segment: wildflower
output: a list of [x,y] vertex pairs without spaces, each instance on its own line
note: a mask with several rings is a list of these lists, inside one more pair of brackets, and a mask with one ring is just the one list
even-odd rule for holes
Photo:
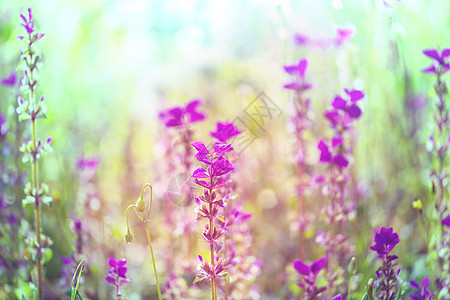
[[320,150],[320,162],[325,163],[331,163],[337,166],[342,168],[346,168],[348,165],[348,161],[345,157],[344,155],[337,153],[338,154],[333,154],[332,152],[336,146],[341,145],[335,141],[338,139],[342,139],[343,138],[339,136],[338,136],[333,137],[333,138],[331,150],[330,147],[322,140],[320,141],[318,145],[318,149]]
[[164,122],[167,127],[175,127],[180,126],[184,124],[188,124],[197,122],[205,119],[205,114],[197,111],[197,110],[201,103],[200,99],[196,99],[191,101],[184,107],[175,107],[168,110],[160,113],[160,117]]
[[15,71],[11,71],[11,73],[6,77],[0,79],[0,84],[7,86],[14,86],[16,83],[17,79],[17,75]]
[[433,59],[433,64],[428,67],[422,70],[423,73],[442,74],[447,73],[450,69],[450,65],[446,60],[450,55],[450,48],[445,48],[447,49],[443,49],[440,54],[438,49],[429,49],[423,50],[423,54],[427,56],[432,59]]
[[327,258],[323,257],[314,262],[310,265],[307,264],[300,260],[296,260],[292,263],[294,268],[302,277],[302,282],[296,284],[303,289],[306,295],[307,299],[316,299],[320,294],[326,290],[326,287],[317,287],[315,282],[318,274],[323,269],[327,262]]
[[362,91],[358,90],[351,90],[345,89],[346,96],[342,97],[337,94],[331,104],[332,108],[326,111],[325,111],[324,115],[330,122],[333,128],[340,126],[345,129],[349,127],[352,122],[357,119],[361,116],[362,112],[357,102],[363,99],[365,95]]
[[128,282],[129,282],[129,280],[126,276],[127,270],[128,270],[126,266],[127,262],[127,260],[126,259],[116,260],[113,258],[109,258],[108,261],[109,266],[110,266],[108,274],[105,278],[106,281],[116,287],[115,294],[116,299],[122,299],[121,295],[120,290],[119,290],[122,285]]
[[429,278],[425,277],[422,281],[420,287],[419,285],[415,280],[411,280],[410,283],[411,287],[416,290],[414,293],[409,295],[410,300],[432,300],[435,293],[431,293],[428,287],[431,283]]
[[[225,232],[226,221],[219,214],[219,207],[224,208],[228,199],[228,194],[221,197],[214,191],[224,186],[225,180],[221,177],[232,171],[235,167],[226,159],[225,154],[232,150],[231,144],[215,144],[211,152],[207,149],[203,142],[195,142],[191,144],[197,151],[195,157],[201,162],[207,164],[206,168],[199,168],[194,171],[192,177],[195,178],[195,183],[205,188],[202,195],[194,199],[198,206],[196,210],[198,220],[205,218],[209,220],[205,225],[201,238],[210,245],[210,260],[209,262],[198,256],[200,261],[199,272],[195,278],[194,283],[207,279],[211,282],[212,300],[217,300],[216,287],[216,278],[226,278],[228,282],[227,264],[224,259],[217,257],[223,246],[222,238]],[[222,219],[221,228],[215,227],[215,219]]]
[[376,271],[377,281],[377,291],[380,299],[386,300],[390,300],[395,298],[398,288],[398,276],[401,269],[395,270],[396,265],[395,261],[398,257],[395,255],[390,255],[390,253],[399,242],[399,237],[397,233],[393,232],[393,228],[389,228],[381,227],[380,231],[376,233],[374,238],[375,244],[369,248],[377,253],[382,262],[382,266]]
[[237,135],[241,133],[241,132],[233,123],[229,122],[217,122],[216,127],[217,125],[217,127],[216,131],[214,131],[210,132],[210,134],[222,143],[226,143],[231,139]]
[[284,66],[284,70],[290,75],[295,76],[295,80],[292,82],[283,86],[286,89],[295,90],[301,92],[302,92],[311,88],[313,86],[310,84],[305,82],[304,79],[306,71],[308,65],[308,61],[304,58],[300,60],[298,64]]

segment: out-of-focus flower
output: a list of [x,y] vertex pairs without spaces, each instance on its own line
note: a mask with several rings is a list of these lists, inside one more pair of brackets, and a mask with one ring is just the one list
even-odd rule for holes
[[334,99],[331,104],[332,108],[324,112],[324,116],[331,122],[332,127],[341,126],[344,128],[348,128],[350,124],[361,116],[362,112],[357,102],[363,99],[365,95],[362,91],[358,90],[351,90],[345,89],[346,96],[344,98],[338,95]]
[[241,133],[241,132],[233,123],[229,122],[217,122],[216,127],[216,131],[211,131],[210,134],[222,143],[226,143],[231,139],[237,135]]
[[345,157],[344,155],[337,153],[338,154],[333,154],[333,149],[339,145],[341,145],[336,142],[337,139],[342,139],[342,137],[335,136],[332,141],[332,146],[330,150],[330,147],[322,140],[320,141],[318,145],[318,149],[320,150],[320,159],[319,157],[320,162],[325,163],[331,163],[337,166],[342,168],[346,168],[348,165],[348,161]]
[[309,89],[313,86],[310,84],[305,82],[304,79],[308,63],[307,59],[303,58],[297,63],[299,64],[289,65],[283,67],[286,73],[295,77],[294,81],[290,83],[284,85],[285,90],[286,89],[295,90],[301,92]]
[[412,300],[432,300],[435,293],[431,293],[428,287],[430,284],[430,279],[426,276],[422,281],[420,287],[419,285],[415,280],[411,280],[410,283],[411,287],[416,290],[413,294],[409,294],[409,299]]
[[6,119],[6,118],[0,111],[0,141],[3,141],[7,134],[9,129],[8,126]]
[[161,112],[159,115],[160,119],[162,119],[167,127],[176,127],[184,124],[188,124],[197,122],[205,119],[205,114],[197,111],[199,106],[201,105],[201,100],[195,99],[188,103],[185,107],[174,107],[165,111]]
[[447,227],[450,228],[450,213],[448,216],[441,220],[441,223],[442,225]]
[[[24,27],[29,36],[29,41],[30,45],[40,39],[45,35],[41,33],[36,33],[32,36],[31,34],[34,33],[34,22],[32,19],[32,13],[31,8],[28,8],[28,18],[26,17],[22,14],[20,16],[22,19],[24,23],[19,24]],[[17,38],[24,41],[25,37],[23,36],[18,36]]]
[[89,157],[83,156],[79,158],[76,165],[78,170],[83,171],[95,171],[97,168],[100,162],[100,160],[98,157],[94,156]]
[[447,48],[440,51],[437,49],[429,49],[423,50],[423,54],[427,56],[432,59],[433,59],[433,64],[428,67],[422,70],[422,72],[427,73],[431,73],[436,74],[440,73],[443,74],[449,71],[450,69],[450,65],[448,61],[446,61],[447,57],[449,57],[450,55],[450,48]]
[[0,84],[7,86],[15,86],[15,85],[17,81],[17,75],[15,71],[11,71],[11,73],[6,77],[0,79]]
[[327,262],[327,259],[324,257],[317,260],[309,265],[300,260],[296,260],[292,263],[294,268],[301,276],[303,282],[296,284],[303,289],[308,299],[316,299],[322,292],[326,290],[326,287],[317,287],[315,282],[318,274],[323,269]]
[[353,36],[355,32],[355,30],[353,27],[349,26],[350,27],[341,27],[336,29],[336,35],[334,40],[334,44],[337,46],[341,46],[345,44],[349,41],[350,41]]

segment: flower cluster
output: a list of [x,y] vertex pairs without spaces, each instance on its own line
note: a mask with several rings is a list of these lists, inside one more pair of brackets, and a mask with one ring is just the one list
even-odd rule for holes
[[[38,72],[42,64],[40,55],[38,55],[35,43],[42,38],[44,34],[35,32],[34,26],[34,22],[31,9],[28,8],[28,18],[21,14],[20,16],[24,22],[20,24],[26,29],[27,36],[17,37],[25,43],[25,47],[21,54],[21,65],[18,67],[24,71],[24,75],[21,85],[21,89],[24,97],[20,96],[18,102],[17,112],[19,121],[25,120],[29,120],[32,136],[30,141],[22,145],[20,150],[25,152],[23,162],[30,162],[32,169],[32,179],[25,187],[24,191],[26,196],[23,202],[24,205],[29,204],[34,204],[35,208],[36,232],[36,241],[31,241],[30,245],[37,245],[35,258],[37,269],[37,275],[39,299],[43,298],[42,284],[43,278],[42,265],[51,257],[44,253],[50,253],[45,247],[46,243],[41,241],[40,210],[40,203],[51,205],[52,199],[47,195],[48,187],[44,184],[38,184],[38,160],[47,152],[51,151],[50,144],[52,140],[49,136],[44,143],[36,136],[36,120],[40,118],[44,118],[47,108],[44,102],[43,96],[36,102],[36,89],[38,85]],[[44,236],[44,240],[48,239]]]
[[432,300],[435,293],[431,293],[431,292],[428,287],[429,286],[431,282],[429,278],[425,277],[422,281],[420,286],[415,280],[411,280],[410,283],[411,287],[416,290],[414,293],[409,295],[410,300]]
[[306,299],[310,300],[312,299],[316,299],[328,288],[324,287],[318,287],[316,284],[316,279],[320,271],[323,269],[327,262],[327,258],[323,257],[309,265],[300,260],[294,260],[293,265],[294,269],[300,274],[302,278],[302,282],[296,284],[303,289],[305,293]]
[[[326,246],[326,253],[328,260],[328,270],[329,290],[332,291],[335,279],[343,273],[344,265],[347,259],[352,255],[353,247],[348,241],[344,234],[344,222],[348,220],[350,216],[355,214],[355,203],[347,199],[348,195],[347,184],[350,179],[348,168],[353,151],[352,138],[353,122],[360,118],[362,112],[357,102],[362,100],[365,96],[362,91],[345,89],[345,96],[336,95],[331,103],[331,108],[324,112],[324,116],[328,121],[333,133],[330,143],[324,139],[320,140],[318,144],[319,156],[319,161],[328,166],[328,179],[324,176],[320,176],[316,178],[316,182],[325,184],[324,194],[330,197],[330,204],[324,208],[324,214],[328,217],[329,229],[327,234],[320,231],[316,233],[316,241]],[[338,265],[335,266],[334,256],[337,256]],[[338,227],[336,231],[336,222]]]
[[[436,242],[433,246],[439,254],[438,264],[440,269],[440,275],[437,279],[439,292],[439,297],[446,295],[450,286],[450,251],[447,249],[450,242],[450,229],[443,223],[448,219],[449,209],[447,200],[448,196],[448,183],[446,166],[448,165],[448,152],[450,145],[449,127],[450,119],[447,100],[448,94],[448,89],[446,83],[443,79],[443,75],[447,73],[450,69],[450,48],[446,48],[441,51],[438,49],[429,49],[423,50],[423,54],[432,59],[432,64],[428,67],[422,70],[425,73],[435,75],[435,80],[434,89],[437,100],[435,104],[435,110],[433,118],[434,124],[434,132],[430,135],[429,140],[431,145],[430,149],[433,156],[433,162],[434,168],[431,173],[431,178],[433,182],[433,192],[436,196],[435,206],[442,226],[442,230],[436,229],[436,231],[441,232],[441,240]],[[437,183],[435,188],[434,181]]]
[[109,274],[105,278],[106,281],[114,286],[115,286],[115,295],[114,295],[116,299],[122,299],[122,296],[120,292],[120,287],[126,283],[130,281],[129,280],[126,275],[128,269],[126,268],[127,261],[126,259],[116,260],[113,258],[109,258],[108,261],[109,266],[110,266],[109,270]]
[[331,38],[322,38],[316,39],[304,34],[299,33],[295,34],[294,39],[295,43],[299,46],[306,46],[323,48],[336,47],[340,47],[344,45],[351,40],[355,32],[354,28],[350,26],[346,27],[340,27],[336,28],[335,36]]
[[[197,220],[205,218],[209,221],[206,225],[201,237],[206,242],[210,245],[210,262],[199,257],[200,261],[199,272],[194,282],[198,282],[208,278],[211,282],[213,299],[216,299],[216,279],[220,277],[228,278],[228,274],[226,271],[227,266],[224,260],[217,257],[223,245],[222,238],[225,232],[226,221],[219,214],[219,208],[226,207],[226,202],[229,196],[228,194],[221,197],[214,191],[226,185],[223,176],[235,169],[225,156],[226,153],[232,150],[231,144],[214,144],[213,151],[209,151],[202,142],[195,142],[191,145],[198,151],[195,155],[197,160],[206,164],[207,168],[199,168],[194,171],[192,177],[195,178],[195,183],[203,187],[203,195],[194,199],[198,207],[196,208]],[[222,219],[222,223],[220,228],[215,226],[216,219]]]
[[391,252],[400,241],[397,233],[393,232],[393,228],[389,228],[381,227],[380,231],[375,234],[374,241],[376,243],[369,248],[376,252],[382,264],[376,272],[377,279],[376,284],[378,297],[383,300],[390,300],[395,299],[399,287],[399,281],[398,276],[401,269],[395,270],[397,263],[394,261],[399,258],[395,255],[390,255]]

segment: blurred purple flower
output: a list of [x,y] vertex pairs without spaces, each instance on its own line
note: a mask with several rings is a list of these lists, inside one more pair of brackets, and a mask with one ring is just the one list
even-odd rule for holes
[[26,30],[28,34],[29,34],[33,33],[34,29],[34,23],[32,20],[32,13],[31,8],[28,8],[28,19],[22,14],[20,14],[20,17],[23,19],[24,23],[19,24],[24,27]]
[[0,141],[2,141],[6,136],[8,132],[8,125],[6,121],[6,117],[0,112]]
[[227,143],[230,139],[237,135],[241,133],[241,132],[233,123],[229,122],[217,122],[216,125],[216,131],[211,131],[210,134],[218,140],[223,143]]
[[441,223],[442,225],[450,228],[450,214],[448,215],[447,216],[447,217],[441,220]]
[[17,75],[15,71],[11,71],[11,73],[6,77],[0,79],[0,84],[7,86],[14,86],[16,83],[17,79]]
[[413,294],[409,294],[409,299],[412,300],[432,300],[435,293],[431,293],[427,286],[429,286],[431,282],[429,278],[425,277],[422,281],[420,287],[419,285],[415,280],[411,280],[410,283],[411,287],[416,290]]
[[338,146],[341,142],[338,137],[334,137],[332,142],[332,146],[331,151],[328,145],[322,140],[319,141],[318,148],[320,151],[320,159],[319,157],[320,162],[325,163],[331,163],[337,166],[342,168],[346,168],[348,165],[348,161],[345,157],[344,155],[338,153],[336,154],[332,154],[333,149]]
[[326,287],[317,287],[315,281],[317,276],[327,263],[327,259],[324,257],[317,260],[310,265],[307,264],[300,260],[294,260],[293,265],[294,269],[301,275],[303,282],[298,283],[297,285],[302,288],[305,292],[307,299],[315,299],[321,293],[326,290]]
[[450,69],[450,65],[446,60],[450,55],[450,48],[445,48],[447,49],[443,49],[439,54],[439,49],[427,49],[422,51],[424,55],[428,56],[429,58],[433,59],[433,64],[428,67],[422,70],[422,72],[427,73],[437,74],[439,73],[443,74],[449,71]]
[[334,42],[336,46],[341,46],[350,41],[353,36],[355,32],[355,30],[353,27],[349,26],[349,27],[336,28],[336,34]]
[[357,119],[361,116],[362,112],[360,108],[357,104],[357,102],[363,99],[365,95],[362,91],[358,90],[351,90],[345,89],[346,96],[344,98],[338,95],[334,98],[331,104],[332,108],[324,112],[324,116],[330,121],[332,127],[341,126],[344,128],[348,128],[353,121]]
[[197,122],[205,119],[205,114],[197,111],[198,108],[201,104],[201,100],[197,99],[194,99],[187,104],[186,107],[174,107],[165,111],[160,112],[159,116],[161,120],[163,120],[164,124],[168,127],[176,127],[184,124],[188,124]]
[[286,73],[295,77],[294,81],[290,83],[284,85],[285,90],[286,89],[295,90],[301,92],[309,89],[313,86],[310,84],[305,82],[304,79],[308,63],[307,59],[304,58],[300,59],[299,64],[289,65],[283,67]]
[[97,168],[100,162],[100,160],[98,157],[94,156],[89,157],[83,156],[79,158],[76,165],[78,170],[83,171],[95,171]]

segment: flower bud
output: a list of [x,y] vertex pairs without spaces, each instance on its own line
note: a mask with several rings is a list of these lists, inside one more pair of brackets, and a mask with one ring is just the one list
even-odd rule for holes
[[354,275],[356,273],[357,269],[356,258],[354,257],[352,257],[347,270],[350,275]]
[[128,230],[125,236],[125,239],[127,243],[131,243],[133,241],[133,237],[132,233]]
[[141,198],[139,198],[136,202],[136,206],[139,211],[142,212],[145,210],[145,201]]

